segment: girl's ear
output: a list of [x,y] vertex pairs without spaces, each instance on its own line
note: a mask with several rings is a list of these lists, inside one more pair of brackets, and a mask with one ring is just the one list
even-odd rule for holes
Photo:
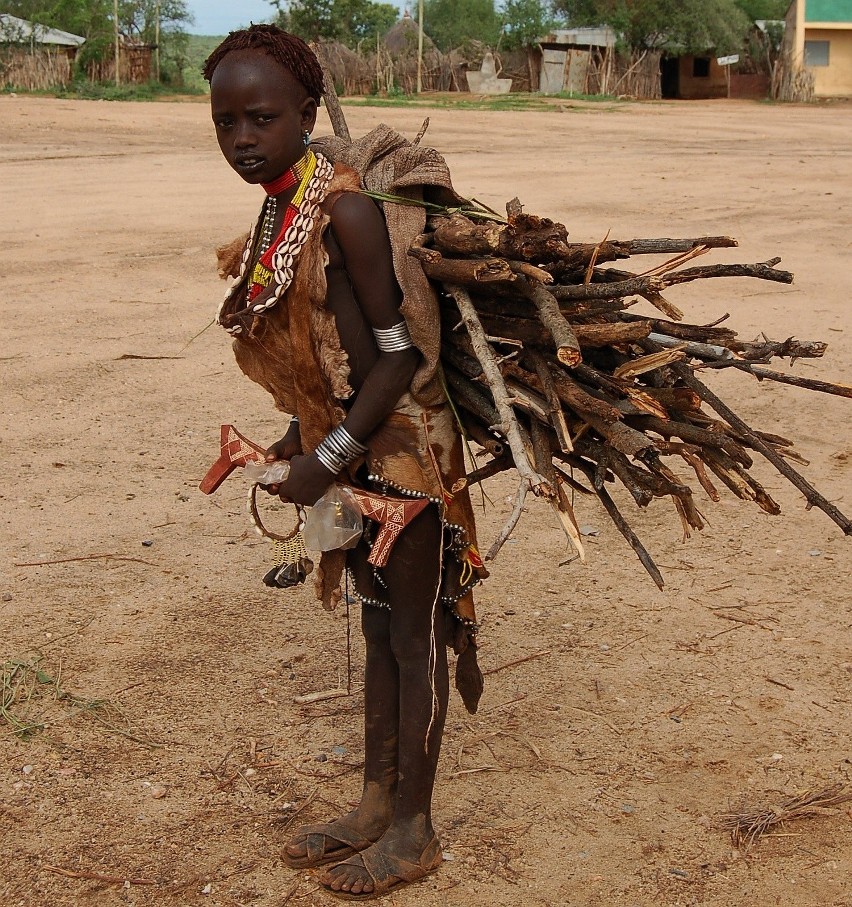
[[316,122],[318,105],[312,97],[306,98],[301,107],[301,115],[303,131],[310,133],[313,131]]

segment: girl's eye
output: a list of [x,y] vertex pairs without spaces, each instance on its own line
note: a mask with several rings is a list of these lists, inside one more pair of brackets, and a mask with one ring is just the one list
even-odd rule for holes
[[233,123],[229,120],[218,120],[214,122],[217,129],[225,129],[229,128]]
[[270,115],[259,115],[256,119],[259,124],[264,125],[271,123],[273,121],[274,117]]

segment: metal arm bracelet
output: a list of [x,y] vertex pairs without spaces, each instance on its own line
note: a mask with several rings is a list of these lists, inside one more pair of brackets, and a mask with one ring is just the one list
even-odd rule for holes
[[403,320],[393,327],[386,329],[372,329],[379,351],[387,353],[403,351],[410,348],[414,345],[411,339],[406,322]]
[[367,452],[367,447],[356,441],[341,424],[331,431],[320,443],[315,450],[315,454],[322,465],[335,475],[339,473],[350,463]]

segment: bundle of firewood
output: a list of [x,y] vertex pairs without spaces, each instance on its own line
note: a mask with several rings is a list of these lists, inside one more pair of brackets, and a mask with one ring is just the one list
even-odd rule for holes
[[[642,508],[658,497],[671,497],[686,535],[704,524],[692,490],[678,470],[692,472],[709,499],[719,501],[718,483],[769,513],[779,513],[779,506],[749,471],[754,451],[764,457],[805,495],[808,505],[823,509],[849,536],[852,522],[825,499],[789,463],[803,461],[787,438],[752,429],[697,377],[703,369],[733,368],[766,379],[852,398],[852,387],[798,377],[765,367],[773,357],[821,357],[827,345],[817,341],[743,341],[720,320],[707,326],[683,323],[683,313],[662,294],[666,289],[688,281],[741,276],[790,284],[793,275],[776,267],[780,259],[754,264],[684,265],[713,249],[738,245],[731,237],[605,241],[595,244],[570,243],[564,225],[524,213],[516,199],[507,206],[508,220],[492,212],[484,222],[470,210],[433,214],[410,254],[419,259],[427,276],[442,286],[442,362],[448,393],[467,436],[480,445],[488,459],[466,478],[470,485],[505,469],[516,468],[520,481],[512,515],[486,556],[492,559],[516,525],[529,490],[549,500],[581,558],[585,552],[572,508],[570,491],[596,495],[660,588],[662,575],[609,494],[607,484],[618,479]],[[639,274],[602,264],[656,252],[668,256],[661,265]],[[645,318],[629,310],[638,297],[646,300],[661,314]]]
[[[683,313],[662,294],[670,286],[707,278],[748,277],[791,284],[794,275],[775,267],[781,259],[750,265],[734,264],[682,267],[713,248],[736,247],[734,238],[604,240],[596,244],[569,243],[564,225],[523,213],[517,198],[507,204],[507,218],[477,204],[443,211],[427,203],[427,230],[410,249],[430,279],[442,286],[442,363],[448,394],[466,436],[481,445],[489,460],[459,484],[470,486],[511,467],[520,478],[512,514],[485,556],[492,560],[519,521],[529,490],[548,499],[581,559],[586,558],[568,490],[596,495],[660,589],[664,584],[658,568],[611,498],[605,484],[618,479],[642,508],[656,497],[672,497],[686,537],[704,524],[691,489],[671,467],[686,464],[712,502],[721,498],[711,475],[740,498],[752,501],[768,513],[779,514],[779,506],[748,470],[754,464],[749,450],[761,454],[805,496],[808,508],[820,507],[847,535],[852,535],[852,521],[815,490],[787,461],[806,463],[787,438],[752,429],[695,375],[699,369],[736,368],[756,377],[852,398],[852,387],[789,375],[764,367],[774,357],[822,357],[827,344],[817,341],[742,341],[719,321],[705,326],[682,323]],[[600,264],[648,254],[674,255],[659,266],[639,274]],[[327,71],[323,95],[336,136],[352,140]],[[628,311],[635,297],[642,297],[667,318],[640,317]],[[410,199],[370,193],[378,200],[412,204]],[[427,118],[414,144],[420,141],[429,123]]]

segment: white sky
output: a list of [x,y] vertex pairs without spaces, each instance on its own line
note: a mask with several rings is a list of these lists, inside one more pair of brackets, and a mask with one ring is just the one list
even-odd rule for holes
[[[259,23],[271,21],[275,13],[275,8],[265,0],[189,0],[188,6],[195,19],[195,24],[188,30],[194,34],[213,35],[224,35],[231,31],[247,25],[251,22]],[[412,0],[399,0],[396,5],[402,8],[410,4]]]
[[213,0],[189,0],[188,5],[196,23],[188,29],[193,33],[208,35],[222,35],[253,22],[264,22],[271,21],[276,9],[265,0]]

